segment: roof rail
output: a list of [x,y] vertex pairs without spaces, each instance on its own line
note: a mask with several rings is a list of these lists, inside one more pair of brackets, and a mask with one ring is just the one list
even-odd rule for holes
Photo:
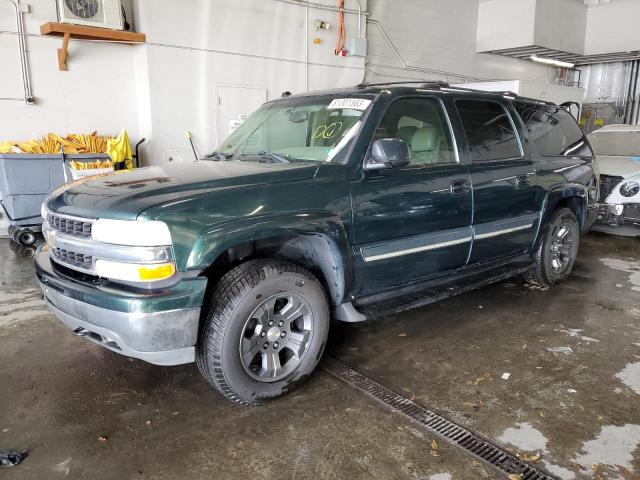
[[422,80],[420,81],[398,81],[390,82],[368,83],[364,82],[354,87],[357,89],[364,89],[370,87],[380,87],[398,85],[419,85],[420,87],[434,89],[474,93],[491,94],[512,97],[514,99],[533,102],[555,106],[557,106],[555,103],[548,101],[521,96],[515,92],[507,90],[503,91],[495,91],[475,89],[457,85],[451,85],[445,81]]
[[370,87],[376,87],[396,85],[410,85],[415,84],[432,86],[433,85],[444,85],[448,86],[447,82],[428,80],[423,80],[417,81],[400,81],[386,82],[368,83],[364,82],[355,86],[356,89],[362,89]]
[[397,85],[408,85],[417,84],[426,88],[441,89],[479,93],[492,93],[500,95],[518,96],[516,93],[509,91],[489,91],[469,88],[461,86],[453,85],[443,81],[425,80],[419,81],[398,81],[390,82],[368,83],[364,82],[354,87],[357,89],[362,89],[370,87],[377,87]]

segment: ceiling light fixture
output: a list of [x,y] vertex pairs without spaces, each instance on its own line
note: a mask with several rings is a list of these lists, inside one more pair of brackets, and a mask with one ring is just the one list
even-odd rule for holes
[[562,68],[573,68],[575,65],[572,63],[560,61],[558,60],[539,57],[535,55],[531,55],[529,58],[533,61],[539,63],[550,65]]

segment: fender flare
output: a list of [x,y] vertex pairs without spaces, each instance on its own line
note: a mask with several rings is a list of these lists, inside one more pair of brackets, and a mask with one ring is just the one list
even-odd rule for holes
[[227,222],[202,232],[192,248],[187,261],[186,269],[204,271],[214,263],[217,258],[235,246],[272,239],[281,239],[277,253],[277,257],[295,262],[306,268],[321,274],[333,305],[338,305],[344,301],[354,282],[353,261],[346,228],[342,220],[335,215],[321,212],[288,215],[272,216],[252,219],[251,224],[244,220]]
[[537,247],[541,238],[540,234],[547,222],[551,214],[560,202],[569,198],[578,198],[580,202],[580,212],[577,216],[581,229],[585,224],[587,218],[589,202],[588,195],[588,190],[586,186],[578,183],[565,183],[548,188],[542,204],[540,215],[540,221],[537,230],[534,245]]

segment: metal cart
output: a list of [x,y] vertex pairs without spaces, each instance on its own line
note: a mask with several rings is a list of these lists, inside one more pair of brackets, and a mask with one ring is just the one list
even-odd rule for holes
[[9,234],[12,240],[20,244],[27,246],[33,245],[37,239],[36,234],[41,231],[42,222],[41,213],[41,204],[51,192],[71,179],[66,161],[71,160],[90,162],[109,159],[107,154],[21,154],[0,154],[0,204],[9,222]]

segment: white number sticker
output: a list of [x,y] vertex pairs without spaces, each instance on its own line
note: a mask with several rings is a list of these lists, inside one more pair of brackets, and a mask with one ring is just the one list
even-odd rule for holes
[[332,101],[327,108],[330,109],[349,109],[360,110],[364,111],[371,103],[371,100],[366,99],[350,98],[339,98]]

